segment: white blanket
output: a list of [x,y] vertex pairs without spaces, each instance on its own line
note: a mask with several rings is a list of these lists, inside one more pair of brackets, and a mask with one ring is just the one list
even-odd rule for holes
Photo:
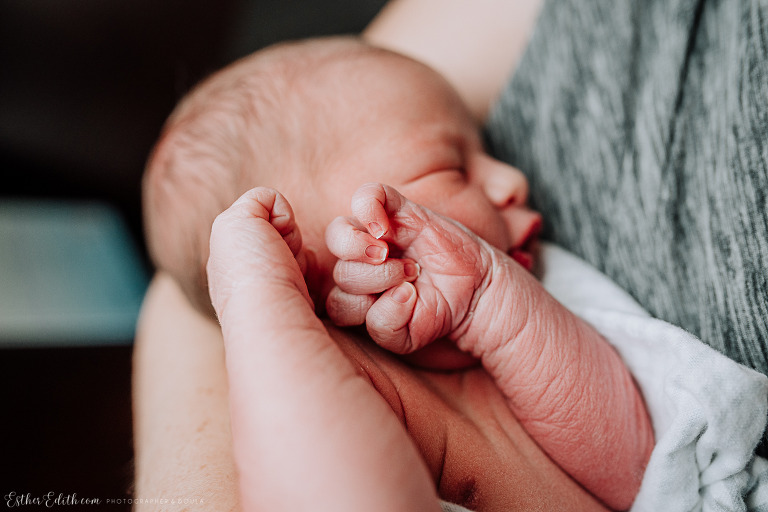
[[[665,322],[652,318],[626,293],[601,273],[573,255],[551,244],[542,244],[543,283],[550,293],[568,308],[591,324],[615,347],[634,376],[645,399],[653,424],[656,442],[639,494],[631,510],[636,512],[717,511],[751,511],[768,512],[768,461],[753,455],[768,419],[768,378],[731,360],[707,346],[691,334]],[[463,509],[445,503],[442,510],[455,512]]]

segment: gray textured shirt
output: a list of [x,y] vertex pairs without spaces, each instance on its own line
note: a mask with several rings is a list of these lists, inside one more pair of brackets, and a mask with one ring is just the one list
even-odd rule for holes
[[693,0],[555,0],[546,2],[526,54],[491,115],[487,128],[490,149],[499,157],[519,167],[530,179],[532,205],[544,213],[545,237],[580,255],[611,277],[654,315],[686,329],[733,359],[768,374],[768,81],[768,0],[697,1]]

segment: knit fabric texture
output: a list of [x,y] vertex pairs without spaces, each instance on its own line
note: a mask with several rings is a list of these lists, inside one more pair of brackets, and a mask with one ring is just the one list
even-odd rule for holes
[[544,213],[545,237],[582,257],[617,282],[653,315],[685,329],[736,361],[768,375],[768,39],[768,0],[697,1],[693,0],[552,0],[545,4],[525,55],[491,114],[486,133],[490,150],[498,157],[520,168],[530,179],[532,206]]

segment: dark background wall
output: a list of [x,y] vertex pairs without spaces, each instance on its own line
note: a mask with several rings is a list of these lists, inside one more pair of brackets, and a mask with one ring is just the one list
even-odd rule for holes
[[[145,161],[163,122],[179,98],[199,80],[234,59],[276,41],[316,35],[359,32],[382,6],[384,0],[220,0],[0,0],[0,205],[9,199],[81,199],[107,202],[124,218],[140,253],[144,254],[140,210],[140,182]],[[0,346],[0,496],[4,498],[11,492],[40,496],[48,492],[117,499],[131,497],[132,473],[131,405],[130,398],[131,342],[109,345],[93,343],[26,348]],[[65,507],[69,510],[130,510],[126,502],[100,507]],[[42,510],[46,507],[28,506],[24,510]]]
[[118,206],[140,241],[139,182],[146,158],[162,124],[179,98],[203,77],[235,59],[276,41],[316,35],[359,32],[383,5],[384,0],[219,0],[0,0],[0,168],[5,179],[0,182],[0,197],[9,195],[102,198]]

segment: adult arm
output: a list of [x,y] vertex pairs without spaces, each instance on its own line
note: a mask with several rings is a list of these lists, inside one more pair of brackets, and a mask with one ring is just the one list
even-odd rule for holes
[[[216,512],[238,510],[235,468],[233,463],[223,345],[219,326],[200,315],[190,306],[174,281],[166,274],[158,273],[149,287],[138,323],[134,355],[133,396],[134,410],[135,484],[136,511],[151,510],[185,510],[192,506],[195,510]],[[145,503],[141,500],[160,500]],[[170,500],[182,500],[174,504]]]
[[[187,302],[179,288],[170,277],[161,273],[152,282],[143,306],[138,328],[134,359],[134,431],[136,462],[135,497],[138,501],[135,510],[185,510],[192,506],[195,510],[226,511],[240,510],[237,473],[233,456],[227,378],[224,363],[224,346],[219,327],[195,311]],[[360,490],[349,483],[365,471],[348,472],[348,480],[338,482],[347,491]],[[396,425],[403,438],[399,440],[409,453],[416,454],[410,441]],[[296,496],[302,496],[308,482],[292,483]],[[377,505],[387,511],[387,503],[383,500],[358,509],[375,510]],[[391,473],[392,467],[379,459],[376,469]],[[377,486],[366,499],[374,500],[385,488]],[[312,426],[305,423],[301,429],[310,433]],[[396,421],[390,410],[386,420]],[[373,399],[381,400],[370,387]],[[315,510],[323,510],[323,504],[316,504]],[[428,480],[424,483],[432,490],[432,483]],[[390,493],[397,500],[401,493]],[[436,496],[432,496],[433,504],[437,508]],[[380,430],[375,430],[376,436],[380,440]],[[329,463],[339,462],[330,458]]]
[[439,511],[437,492],[426,464],[388,403],[376,391],[362,369],[355,368],[315,314],[296,258],[303,254],[301,240],[290,206],[276,190],[258,187],[247,192],[214,221],[207,270],[212,301],[221,324],[225,350],[234,456],[243,508],[247,510],[383,511]]
[[[134,410],[136,466],[135,498],[168,500],[164,503],[137,503],[134,510],[194,511],[240,511],[230,430],[227,377],[224,368],[223,342],[218,326],[195,312],[171,277],[161,273],[154,278],[143,305],[135,347],[134,368]],[[408,424],[446,499],[466,503],[470,508],[525,509],[536,504],[547,509],[605,510],[546,457],[516,423],[491,380],[479,370],[453,374],[419,374],[376,351],[371,360],[357,344],[347,340],[344,345],[366,369],[375,385],[408,420]],[[198,501],[186,505],[184,499]],[[488,424],[487,417],[497,418]],[[180,498],[182,503],[169,503]]]
[[402,53],[431,66],[452,83],[478,120],[483,122],[491,105],[516,66],[525,49],[541,6],[542,0],[472,0],[392,0],[363,32],[364,39],[373,44]]

